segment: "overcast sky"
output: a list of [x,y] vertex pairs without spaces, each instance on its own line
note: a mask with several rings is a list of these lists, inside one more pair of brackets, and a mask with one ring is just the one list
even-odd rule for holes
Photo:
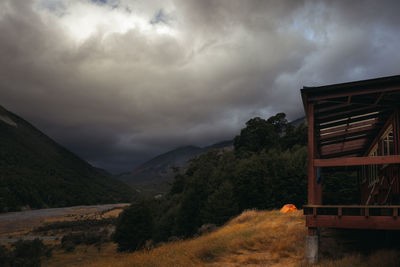
[[303,111],[299,91],[302,87],[358,80],[399,74],[400,60],[400,1],[332,1],[192,0],[137,1],[133,0],[68,0],[0,0],[0,104],[29,121],[55,140],[91,163],[115,173],[132,169],[140,163],[158,154],[180,146],[190,144],[202,146],[233,138],[250,118],[257,116],[266,118],[278,112],[285,112],[290,120],[303,116]]

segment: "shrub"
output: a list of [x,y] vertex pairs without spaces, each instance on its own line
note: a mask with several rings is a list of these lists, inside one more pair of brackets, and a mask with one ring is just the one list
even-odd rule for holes
[[116,220],[115,218],[104,218],[100,219],[90,219],[71,221],[59,221],[51,223],[46,224],[37,228],[32,231],[37,232],[41,232],[53,230],[63,230],[67,229],[73,231],[81,231],[89,229],[93,229],[93,227],[100,227],[115,224]]
[[6,247],[4,246],[0,246],[0,260],[1,266],[10,266],[12,261],[12,254],[10,250]]
[[146,240],[151,239],[153,221],[149,205],[151,204],[148,202],[143,200],[132,204],[119,215],[117,222],[116,229],[113,238],[118,244],[118,251],[132,251],[141,248],[145,244]]
[[100,247],[101,244],[104,240],[107,237],[108,233],[107,231],[103,231],[99,233],[97,232],[90,232],[86,233],[82,232],[75,233],[71,233],[64,236],[63,237],[61,241],[61,246],[65,251],[69,252],[73,251],[76,246],[82,244],[89,245],[93,245],[93,244]]
[[50,258],[51,254],[51,248],[43,244],[42,240],[36,239],[31,241],[29,240],[20,240],[16,242],[12,245],[14,249],[11,255],[12,255],[11,262],[10,266],[32,266],[32,267],[41,265],[41,257],[45,256]]

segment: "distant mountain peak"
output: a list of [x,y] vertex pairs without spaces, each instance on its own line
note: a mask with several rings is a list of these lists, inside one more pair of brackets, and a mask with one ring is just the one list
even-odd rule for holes
[[290,122],[290,124],[296,127],[300,125],[301,124],[306,121],[306,117],[304,116],[299,118],[298,118]]
[[220,150],[233,147],[233,140],[229,140],[216,143],[212,145],[204,147],[200,147],[191,145],[182,146],[163,153],[149,160],[136,168],[131,172],[119,174],[117,177],[126,183],[136,188],[140,188],[142,192],[155,195],[167,192],[174,175],[172,167],[184,168],[188,165],[188,161],[193,158],[214,149]]

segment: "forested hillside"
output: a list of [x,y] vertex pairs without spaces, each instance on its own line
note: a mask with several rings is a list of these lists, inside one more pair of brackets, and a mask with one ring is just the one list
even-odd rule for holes
[[172,182],[174,178],[174,171],[179,169],[183,170],[188,167],[190,159],[205,153],[211,150],[228,150],[232,148],[233,144],[233,140],[216,143],[208,147],[186,146],[180,147],[157,156],[137,167],[131,172],[127,172],[116,176],[117,178],[139,191],[144,195],[153,196],[161,194],[163,195],[168,192],[171,187]]
[[30,208],[59,207],[86,204],[110,203],[131,201],[134,194],[130,188],[116,179],[99,171],[52,140],[29,123],[0,106],[0,212],[15,211],[23,207]]
[[177,173],[169,193],[165,198],[158,200],[144,200],[138,203],[133,203],[120,217],[115,236],[121,250],[131,250],[140,247],[146,240],[163,241],[173,236],[188,237],[196,233],[201,225],[208,224],[222,225],[229,219],[247,209],[268,209],[277,208],[286,203],[292,203],[300,207],[306,201],[307,129],[305,125],[294,126],[288,123],[285,114],[280,113],[266,120],[257,117],[249,120],[234,141],[234,151],[211,151],[192,160],[190,166],[182,173]]

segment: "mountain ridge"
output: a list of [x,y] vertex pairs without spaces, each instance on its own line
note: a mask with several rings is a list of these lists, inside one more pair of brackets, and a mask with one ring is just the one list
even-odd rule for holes
[[92,166],[59,144],[21,117],[0,106],[0,212],[19,210],[21,207],[33,208],[60,207],[78,205],[100,204],[130,201],[134,194],[132,190],[122,183],[109,175],[100,172]]
[[117,175],[117,178],[131,186],[137,190],[150,195],[164,194],[168,191],[170,182],[172,182],[174,175],[173,167],[177,167],[179,169],[183,169],[188,165],[188,161],[193,158],[213,149],[228,149],[233,148],[233,140],[228,140],[220,142],[204,147],[200,147],[191,145],[183,146],[174,149],[161,154],[149,160],[135,168],[134,170]]
[[[154,157],[130,171],[118,174],[115,176],[120,180],[134,188],[138,191],[148,195],[152,195],[165,194],[168,190],[173,180],[174,174],[172,168],[176,167],[179,169],[183,169],[187,166],[189,160],[206,152],[213,149],[233,149],[233,139],[219,142],[208,146],[202,147],[192,145],[182,146],[163,153]],[[289,122],[290,124],[296,127],[305,122],[305,118],[304,116]]]

